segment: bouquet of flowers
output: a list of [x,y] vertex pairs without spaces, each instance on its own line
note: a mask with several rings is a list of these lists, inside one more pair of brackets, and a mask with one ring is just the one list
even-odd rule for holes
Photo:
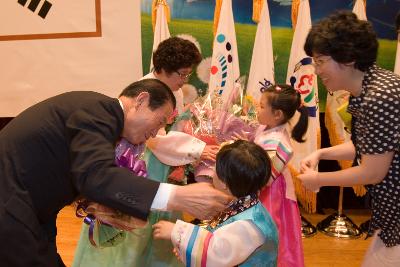
[[[218,94],[213,97],[209,94],[204,98],[200,98],[191,105],[192,119],[186,122],[184,128],[184,132],[190,134],[203,141],[208,145],[221,145],[222,143],[234,141],[237,135],[249,135],[254,132],[258,125],[256,121],[255,104],[248,99],[243,97],[243,88],[238,81],[227,102],[223,104]],[[204,176],[212,176],[215,162],[209,161],[202,161],[195,165],[194,171],[195,177]]]
[[[131,231],[139,227],[145,226],[146,222],[128,215],[116,210],[95,202],[84,199],[80,200],[76,201],[76,215],[79,217],[84,218],[84,222],[89,225],[89,239],[92,245],[96,247],[98,246],[103,247],[112,246],[117,244],[125,238],[125,231]],[[144,145],[133,145],[123,138],[117,146],[115,152],[115,161],[117,166],[126,168],[138,176],[147,177],[146,165],[144,161],[140,158],[144,151]]]

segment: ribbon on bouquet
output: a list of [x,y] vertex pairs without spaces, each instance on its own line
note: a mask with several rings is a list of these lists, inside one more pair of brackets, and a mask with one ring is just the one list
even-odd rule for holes
[[140,158],[143,153],[145,148],[144,144],[136,145],[130,144],[126,139],[122,139],[117,146],[115,152],[115,162],[117,166],[127,168],[133,173],[138,176],[147,177],[148,173],[147,173],[145,161]]
[[[125,230],[132,229],[131,226],[136,220],[127,220],[127,216],[118,211],[90,201],[86,199],[82,199],[77,201],[76,212],[76,216],[83,219],[83,220],[89,227],[88,235],[90,243],[95,247],[102,246],[100,247],[114,246],[124,239],[125,235]],[[145,148],[144,144],[134,145],[129,142],[125,139],[121,139],[115,149],[115,163],[117,166],[129,169],[132,173],[138,176],[147,177],[148,173],[147,172],[145,161],[140,158],[143,154]],[[100,225],[105,225],[102,228],[103,241],[99,239],[99,246],[95,240],[95,233],[96,225]],[[110,220],[104,219],[106,217],[96,218],[96,211],[102,215],[106,214]],[[122,220],[118,223],[119,218]]]
[[[108,247],[113,246],[120,243],[125,237],[125,231],[115,228],[111,225],[103,221],[98,220],[94,214],[87,214],[86,209],[89,204],[87,200],[83,200],[78,203],[76,210],[76,216],[82,218],[85,224],[89,225],[88,233],[88,237],[91,244],[95,247]],[[98,234],[99,238],[98,239],[98,245],[95,239],[95,230],[97,224],[99,230],[100,223],[102,225],[101,229],[101,234]]]

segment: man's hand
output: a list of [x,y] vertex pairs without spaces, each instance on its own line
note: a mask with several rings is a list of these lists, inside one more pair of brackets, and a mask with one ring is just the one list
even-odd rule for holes
[[220,191],[215,189],[211,184],[207,183],[197,183],[184,186],[179,186],[175,188],[171,195],[169,199],[167,208],[168,210],[183,211],[188,213],[199,219],[210,219],[219,214],[222,210],[226,209],[227,206],[233,198],[233,197],[226,194]]
[[206,145],[200,157],[200,159],[205,160],[210,160],[215,161],[216,159],[216,155],[218,152],[220,147],[217,145]]
[[153,237],[156,239],[160,239],[171,240],[171,234],[175,225],[174,223],[167,221],[162,220],[152,226],[153,230]]

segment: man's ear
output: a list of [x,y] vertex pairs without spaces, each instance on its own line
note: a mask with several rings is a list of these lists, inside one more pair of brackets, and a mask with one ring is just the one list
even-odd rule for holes
[[140,106],[144,105],[147,106],[148,106],[150,98],[150,96],[148,92],[141,92],[136,98],[136,106],[135,106],[137,110]]

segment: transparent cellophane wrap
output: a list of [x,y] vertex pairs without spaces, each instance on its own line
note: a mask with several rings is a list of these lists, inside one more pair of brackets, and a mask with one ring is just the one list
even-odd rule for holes
[[[220,96],[214,94],[213,96],[209,94],[204,97],[198,99],[189,106],[193,117],[184,124],[184,132],[193,136],[203,141],[208,145],[222,145],[233,142],[237,137],[237,135],[244,136],[248,138],[252,136],[258,126],[256,115],[256,110],[254,102],[250,97],[244,97],[243,89],[240,83],[236,83],[235,87],[226,103],[222,103]],[[215,161],[203,160],[194,164],[194,173],[196,178],[204,176],[209,177],[213,175]]]

